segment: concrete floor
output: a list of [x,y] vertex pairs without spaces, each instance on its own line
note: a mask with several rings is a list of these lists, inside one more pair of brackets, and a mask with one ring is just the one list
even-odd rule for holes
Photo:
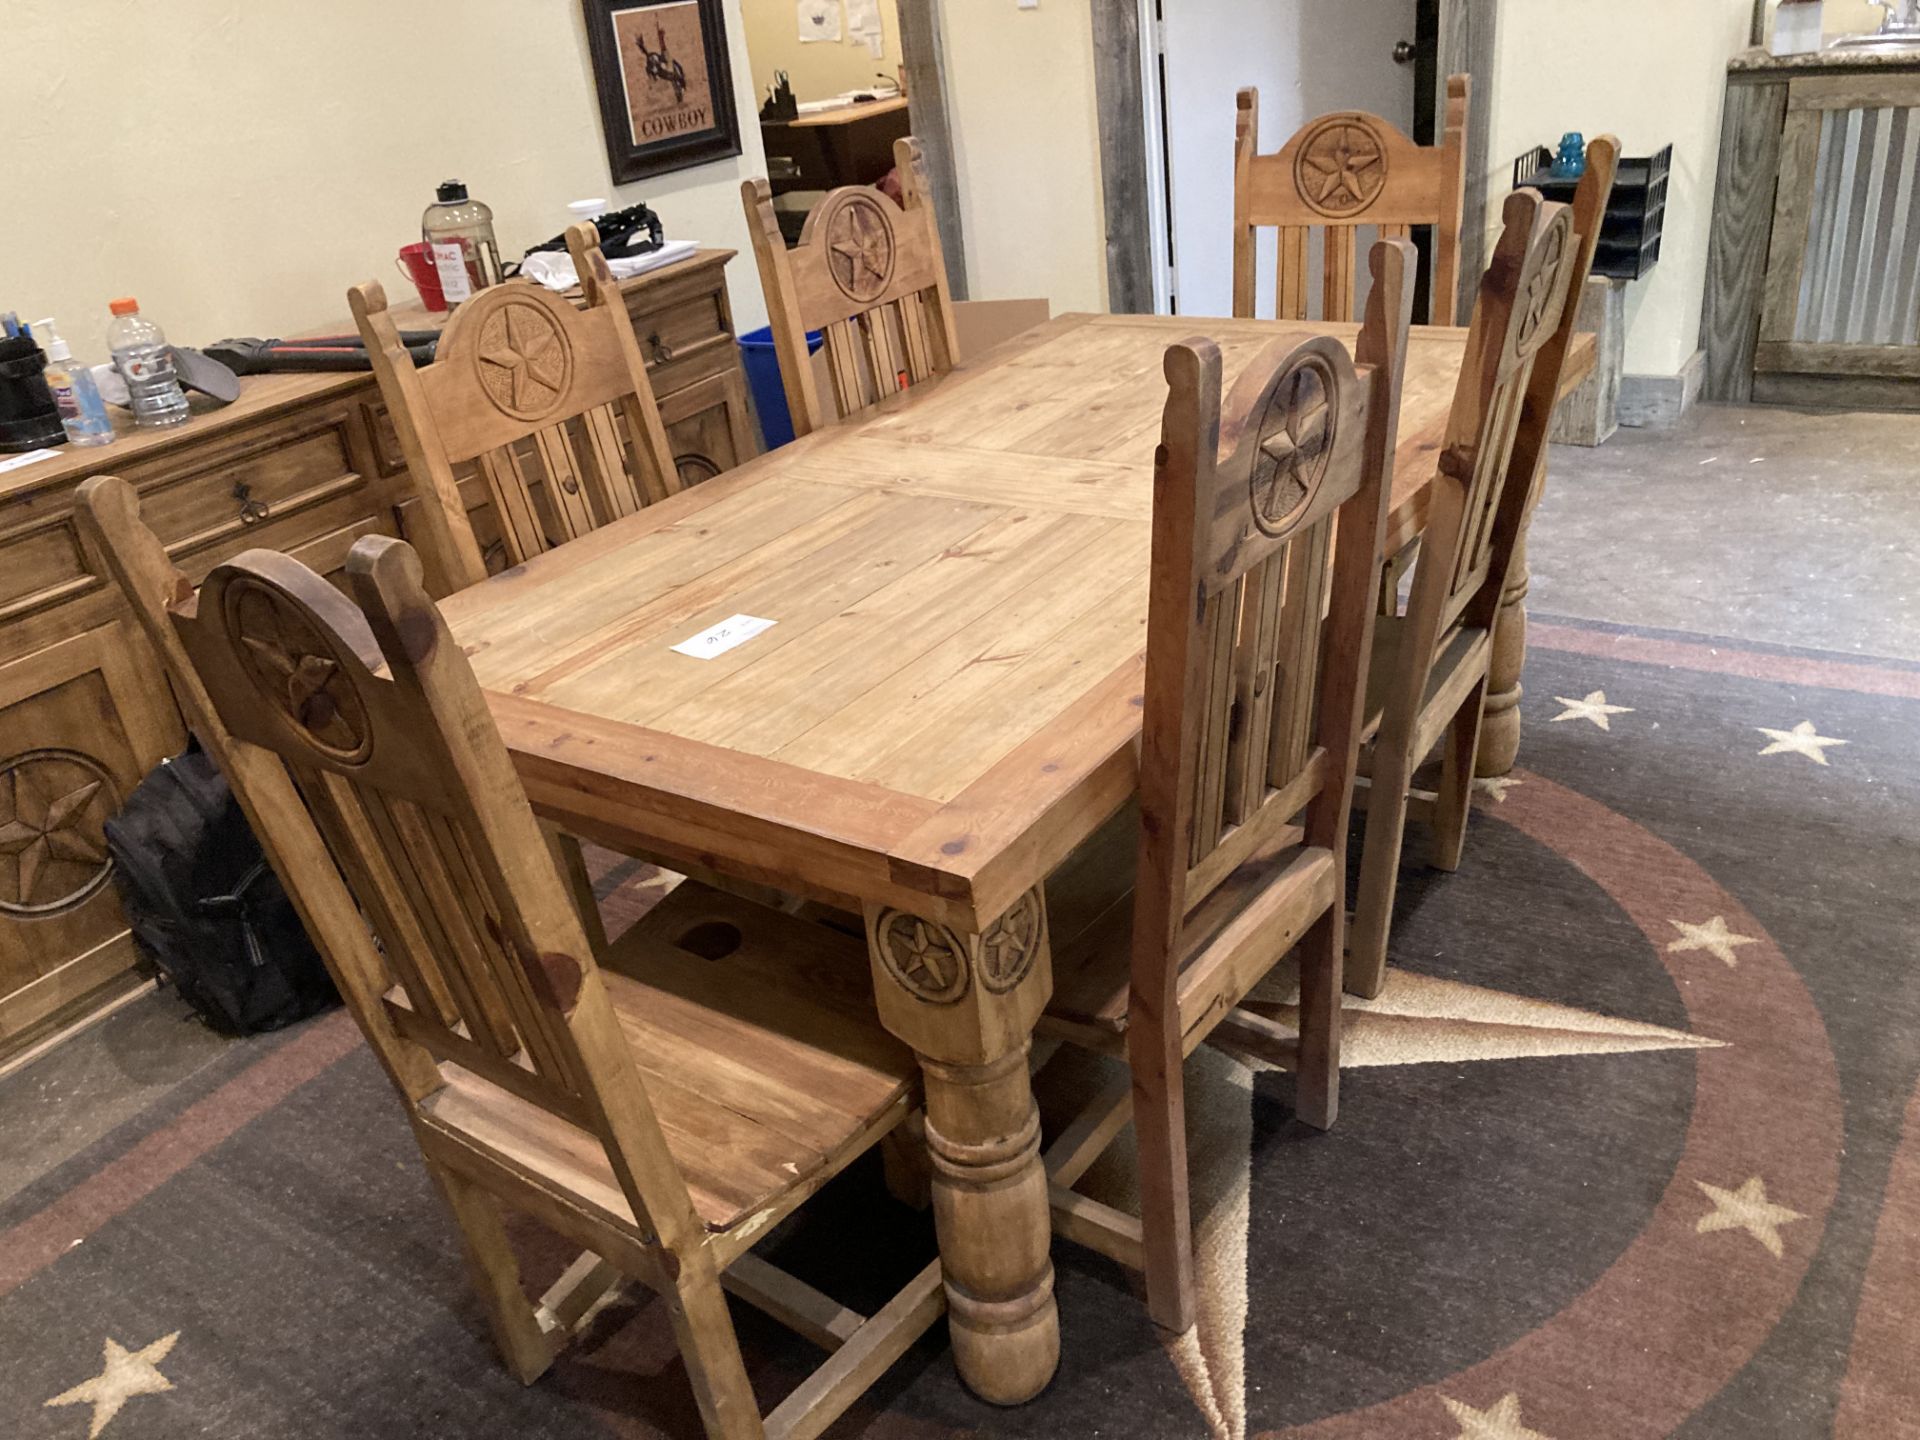
[[[1535,612],[1920,661],[1920,577],[1914,554],[1920,531],[1920,417],[1705,406],[1669,432],[1623,430],[1599,449],[1557,448],[1530,540]],[[221,1040],[193,1021],[171,991],[143,998],[0,1083],[0,1202],[91,1143],[240,1043]]]
[[1672,431],[1621,430],[1599,449],[1556,448],[1551,455],[1547,490],[1530,531],[1531,609],[1544,613],[1920,661],[1920,416],[1702,405]]

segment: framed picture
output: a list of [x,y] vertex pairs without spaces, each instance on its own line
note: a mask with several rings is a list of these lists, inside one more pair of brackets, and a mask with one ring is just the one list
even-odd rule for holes
[[742,153],[721,0],[582,0],[612,178],[619,184]]

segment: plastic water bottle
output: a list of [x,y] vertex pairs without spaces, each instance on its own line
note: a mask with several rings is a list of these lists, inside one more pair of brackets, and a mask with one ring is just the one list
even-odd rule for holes
[[53,396],[69,442],[78,448],[110,444],[114,438],[112,424],[91,372],[86,366],[73,366],[70,346],[56,331],[53,316],[36,322],[35,333],[43,346],[48,362],[43,373]]
[[110,301],[110,312],[116,317],[109,328],[108,341],[116,367],[128,385],[130,406],[137,426],[144,428],[164,428],[182,424],[190,418],[187,398],[178,381],[172,355],[162,330],[140,315],[138,301],[130,296]]

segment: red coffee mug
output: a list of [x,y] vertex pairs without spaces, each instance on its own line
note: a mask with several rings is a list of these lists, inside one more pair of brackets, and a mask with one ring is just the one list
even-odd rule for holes
[[446,312],[448,307],[430,247],[422,241],[400,247],[395,263],[415,286],[426,309],[432,312]]

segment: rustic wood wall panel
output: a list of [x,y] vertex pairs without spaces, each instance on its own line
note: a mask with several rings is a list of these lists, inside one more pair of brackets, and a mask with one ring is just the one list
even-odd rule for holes
[[1717,169],[1714,224],[1710,240],[1702,332],[1708,358],[1704,395],[1709,400],[1745,402],[1751,399],[1753,361],[1759,334],[1759,318],[1787,98],[1786,84],[1730,84],[1727,94]]
[[[1461,282],[1455,324],[1467,324],[1487,261],[1486,242],[1490,144],[1497,7],[1496,0],[1443,0],[1440,21],[1437,72],[1442,77],[1465,72],[1473,78],[1468,124],[1465,198],[1460,257]],[[1446,96],[1442,85],[1436,98],[1435,133],[1444,132]]]
[[911,123],[925,157],[952,299],[965,300],[969,295],[955,160],[944,80],[943,46],[941,36],[941,0],[898,0],[898,13]]
[[1149,182],[1139,11],[1136,0],[1092,0],[1092,23],[1096,88],[1101,114],[1099,140],[1104,202],[1109,307],[1116,313],[1151,313],[1154,309],[1151,236],[1148,200]]

